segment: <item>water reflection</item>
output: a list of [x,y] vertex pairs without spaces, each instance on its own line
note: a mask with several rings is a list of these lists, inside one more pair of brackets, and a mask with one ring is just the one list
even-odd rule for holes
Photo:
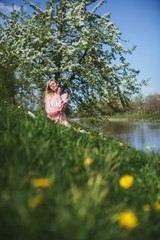
[[[105,134],[109,135],[127,143],[132,146],[138,149],[145,150],[143,151],[149,152],[154,151],[152,147],[154,143],[156,147],[154,150],[155,151],[160,153],[160,122],[110,122],[106,121],[98,127],[94,122],[89,120],[90,119],[81,119],[80,122],[81,123],[97,129]],[[150,148],[151,149],[146,149],[147,144],[148,146],[149,144]]]

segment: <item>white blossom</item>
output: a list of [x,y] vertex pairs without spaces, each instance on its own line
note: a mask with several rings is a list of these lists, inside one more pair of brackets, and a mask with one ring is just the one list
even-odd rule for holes
[[[113,90],[113,95],[117,97],[117,86],[123,86],[126,91],[132,88],[134,93],[140,85],[136,79],[136,75],[134,70],[130,68],[128,62],[124,60],[117,64],[115,59],[132,52],[123,46],[119,29],[115,27],[114,23],[109,20],[110,12],[106,13],[101,17],[96,15],[96,10],[101,7],[105,1],[101,0],[97,3],[94,9],[90,12],[87,11],[86,0],[75,0],[71,5],[69,0],[64,1],[63,9],[57,0],[57,14],[56,11],[56,4],[50,0],[52,6],[48,9],[43,10],[37,6],[25,0],[26,3],[35,10],[34,14],[28,18],[24,18],[22,23],[11,17],[10,22],[6,22],[6,26],[1,26],[0,44],[5,46],[5,51],[0,54],[0,60],[3,65],[7,65],[8,62],[14,66],[16,60],[16,72],[22,72],[31,78],[36,85],[44,84],[44,79],[53,74],[60,76],[60,81],[68,84],[68,91],[73,92],[75,87],[77,93],[82,90],[83,82],[87,82],[89,88],[95,90],[101,81],[101,90],[106,88],[109,91]],[[123,75],[126,70],[127,76],[124,82]],[[42,79],[39,81],[37,76],[42,75]],[[107,48],[107,54],[103,49]]]

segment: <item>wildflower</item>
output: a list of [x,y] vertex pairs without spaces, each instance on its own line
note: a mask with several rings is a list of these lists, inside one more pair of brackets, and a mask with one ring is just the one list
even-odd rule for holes
[[38,195],[38,196],[31,198],[28,202],[29,206],[33,208],[39,205],[43,202],[43,199],[41,195]]
[[143,206],[143,210],[146,212],[150,212],[151,209],[149,204],[147,204]]
[[40,187],[44,188],[49,186],[51,184],[51,180],[46,178],[40,178],[33,180],[32,185],[34,187]]
[[130,229],[135,228],[138,224],[138,219],[136,215],[131,211],[126,211],[122,212],[117,215],[117,219],[121,225],[128,229]]
[[157,146],[154,144],[150,147],[155,148]]
[[124,145],[121,141],[119,144],[120,147]]
[[92,136],[90,136],[90,139],[93,140],[95,138]]
[[99,133],[99,136],[102,136],[103,133]]
[[88,132],[89,136],[91,133],[92,132]]
[[105,136],[104,139],[105,140],[106,140]]
[[85,157],[84,164],[88,166],[89,166],[93,163],[93,159],[89,157],[87,157],[86,159]]
[[5,103],[7,103],[6,99],[4,102]]
[[21,107],[22,106],[18,106],[19,110]]
[[146,149],[150,149],[150,146],[148,145],[147,144]]
[[126,176],[121,177],[119,181],[120,186],[126,189],[130,188],[132,185],[134,181],[134,180],[133,176],[129,175],[124,175]]
[[28,115],[33,118],[37,118],[36,117],[32,112],[28,111]]
[[81,128],[80,129],[80,126],[77,130],[79,133]]
[[160,203],[158,201],[154,203],[154,206],[156,210],[160,211]]

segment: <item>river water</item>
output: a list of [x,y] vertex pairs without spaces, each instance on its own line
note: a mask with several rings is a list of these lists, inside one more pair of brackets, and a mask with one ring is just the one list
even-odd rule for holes
[[[147,152],[151,152],[154,151],[160,153],[160,122],[112,122],[106,121],[99,125],[98,127],[94,125],[94,123],[88,119],[74,119],[81,123],[83,125],[85,125],[98,130],[99,132],[103,132],[104,134],[109,135],[118,139],[119,140],[129,144],[137,149],[142,150]],[[147,149],[146,146],[150,146],[150,149]]]

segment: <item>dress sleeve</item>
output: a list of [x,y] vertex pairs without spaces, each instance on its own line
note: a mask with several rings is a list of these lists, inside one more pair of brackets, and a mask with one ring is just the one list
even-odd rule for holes
[[62,103],[62,104],[66,106],[68,103],[68,97],[66,93],[61,95]]
[[46,109],[47,114],[51,116],[56,114],[62,111],[64,105],[64,101],[60,98],[48,96],[46,100],[45,107],[45,111]]

